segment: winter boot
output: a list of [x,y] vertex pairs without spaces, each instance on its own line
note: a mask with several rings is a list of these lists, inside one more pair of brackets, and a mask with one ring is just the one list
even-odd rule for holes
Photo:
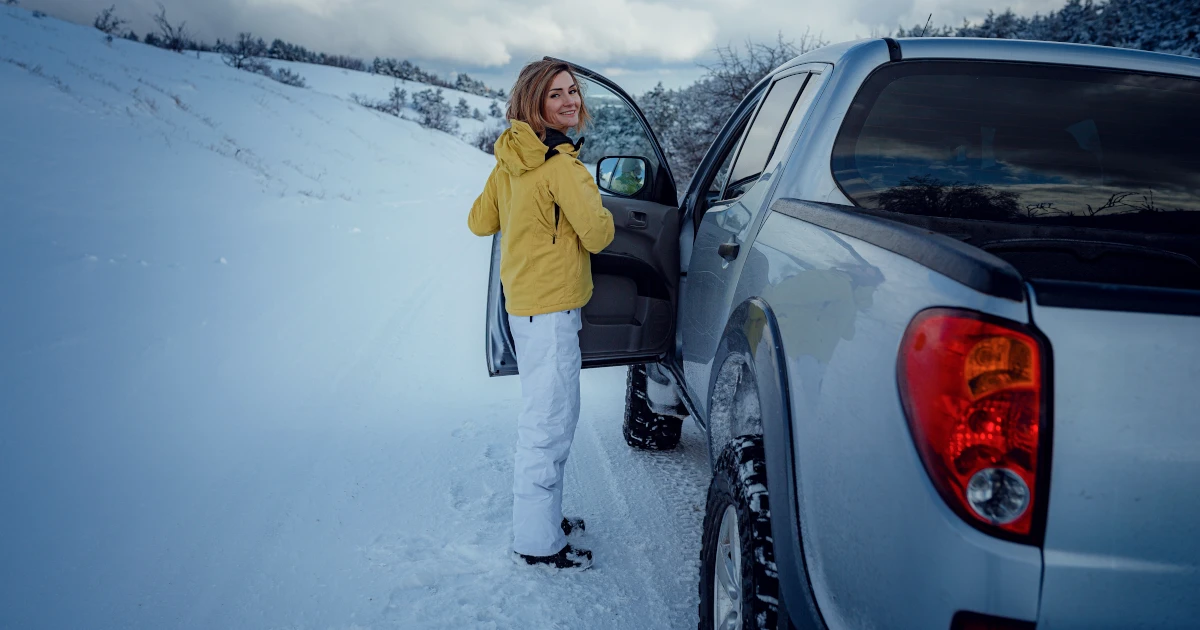
[[586,529],[586,524],[582,518],[564,517],[561,523],[561,528],[566,536],[571,536],[574,534],[583,534]]
[[524,563],[531,566],[541,566],[570,571],[582,571],[592,566],[592,552],[588,550],[575,548],[568,544],[555,555],[545,556],[531,556],[513,552],[514,561],[518,563]]

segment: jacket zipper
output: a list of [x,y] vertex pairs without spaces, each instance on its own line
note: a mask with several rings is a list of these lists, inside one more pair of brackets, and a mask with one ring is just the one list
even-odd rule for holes
[[556,240],[559,223],[560,211],[560,207],[555,203],[554,209],[555,213],[554,232],[552,236],[552,244],[556,244]]

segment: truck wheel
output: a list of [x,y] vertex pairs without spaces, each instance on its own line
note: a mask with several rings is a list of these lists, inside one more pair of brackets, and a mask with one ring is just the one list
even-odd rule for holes
[[737,437],[726,446],[718,459],[708,494],[701,554],[699,627],[703,630],[712,629],[730,630],[775,628],[777,621],[778,581],[771,537],[769,504],[766,483],[765,460],[761,437]]
[[627,389],[623,430],[624,437],[628,445],[638,449],[659,451],[670,450],[676,447],[680,440],[683,421],[681,417],[657,414],[651,409],[647,396],[647,377],[645,365],[634,365],[629,367],[627,378]]

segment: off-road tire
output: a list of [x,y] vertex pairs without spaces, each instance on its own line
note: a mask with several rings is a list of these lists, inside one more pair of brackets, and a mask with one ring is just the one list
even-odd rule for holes
[[741,559],[741,629],[776,629],[778,610],[778,578],[771,534],[765,460],[761,437],[736,437],[723,450],[718,459],[708,493],[701,552],[699,630],[708,630],[716,627],[714,604],[714,575],[717,565],[718,540],[723,516],[728,506],[733,506],[737,517]]
[[644,450],[662,451],[674,449],[680,441],[683,419],[680,417],[656,414],[650,407],[647,398],[647,377],[645,365],[634,365],[629,367],[627,377],[627,388],[623,432],[624,438],[629,446]]

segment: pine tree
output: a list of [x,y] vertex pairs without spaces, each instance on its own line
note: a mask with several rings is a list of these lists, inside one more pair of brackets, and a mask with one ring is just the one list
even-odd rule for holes
[[458,102],[454,109],[454,116],[461,118],[467,118],[471,116],[471,109],[465,98],[460,97]]
[[[941,27],[924,34],[941,37],[986,37],[1052,41],[1110,46],[1163,52],[1192,57],[1200,57],[1200,5],[1193,0],[1068,0],[1059,10],[1031,17],[1016,16],[1010,10],[998,15],[991,11],[978,25],[966,22],[959,28]],[[924,32],[923,26],[918,25],[910,29],[899,29],[897,36],[921,36]]]
[[406,91],[398,87],[394,87],[390,93],[387,103],[388,108],[386,111],[395,116],[399,116],[401,111],[405,107],[407,100],[407,95]]
[[413,109],[419,113],[421,117],[419,121],[422,126],[446,132],[456,132],[459,124],[453,119],[451,107],[444,99],[442,89],[427,89],[413,94]]

